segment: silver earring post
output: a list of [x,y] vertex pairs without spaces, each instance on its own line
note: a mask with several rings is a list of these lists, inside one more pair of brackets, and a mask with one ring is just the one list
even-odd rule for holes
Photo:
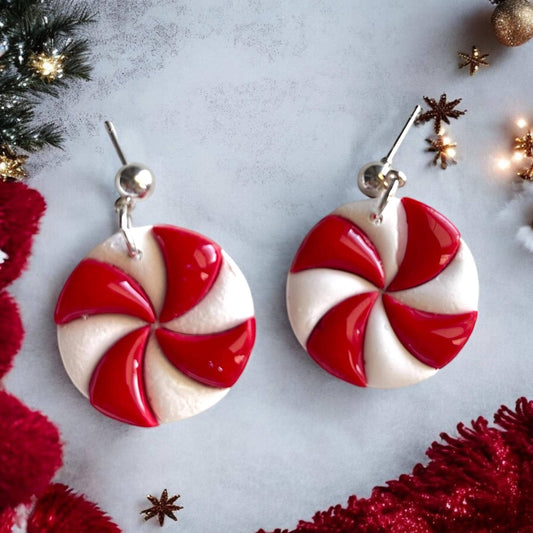
[[413,111],[405,125],[395,141],[392,147],[387,155],[384,159],[384,163],[390,165],[392,164],[392,160],[397,151],[407,135],[411,127],[412,127],[421,111],[421,106],[416,105]]
[[118,141],[116,130],[112,122],[108,121],[105,121],[105,126],[114,147],[120,160],[122,165],[127,165],[127,161],[120,145]]
[[386,156],[377,162],[371,162],[360,169],[358,176],[358,186],[362,193],[371,198],[379,198],[378,206],[372,216],[373,221],[379,224],[382,220],[382,214],[388,203],[390,197],[394,196],[398,188],[404,186],[406,182],[406,177],[404,173],[398,170],[392,169],[392,160],[413,124],[416,120],[421,111],[421,107],[417,104],[406,123]]
[[119,198],[115,201],[115,209],[118,215],[119,228],[124,238],[127,248],[129,256],[133,258],[140,258],[143,252],[137,247],[131,231],[132,227],[131,214],[136,204],[136,200],[141,200],[148,197],[153,191],[155,179],[153,174],[148,167],[139,163],[128,163],[126,159],[123,151],[118,141],[118,137],[113,123],[109,121],[105,121],[105,126],[113,145],[122,164],[115,177],[115,186],[119,194]]

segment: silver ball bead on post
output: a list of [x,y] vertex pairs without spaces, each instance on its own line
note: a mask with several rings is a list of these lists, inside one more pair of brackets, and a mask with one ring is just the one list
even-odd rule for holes
[[382,161],[378,162],[373,162],[366,165],[358,172],[358,185],[360,190],[368,197],[375,198],[381,195],[383,191],[387,186],[387,175],[391,168],[390,164]]
[[117,190],[121,196],[127,196],[137,200],[143,199],[149,197],[153,192],[155,181],[154,175],[150,169],[144,165],[139,163],[129,163],[122,166],[117,173],[115,177],[115,185]]

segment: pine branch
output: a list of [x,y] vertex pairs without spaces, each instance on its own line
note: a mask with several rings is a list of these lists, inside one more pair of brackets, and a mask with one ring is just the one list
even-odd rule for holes
[[60,51],[65,56],[64,67],[64,74],[65,78],[77,78],[85,80],[90,80],[90,73],[92,69],[89,63],[90,54],[89,51],[89,43],[86,39],[79,41],[73,41],[69,43]]
[[24,128],[19,134],[20,139],[18,145],[19,148],[27,152],[34,152],[48,146],[60,148],[64,139],[63,134],[59,126],[51,122],[49,122],[38,126],[26,128]]
[[71,1],[64,0],[54,2],[54,16],[46,27],[52,35],[56,35],[71,36],[78,32],[80,26],[89,24],[96,21],[95,15],[89,11],[88,6]]
[[6,43],[4,47],[0,47],[0,144],[8,144],[14,149],[34,151],[48,145],[60,147],[63,139],[60,127],[53,122],[39,123],[36,111],[42,98],[48,96],[59,98],[72,81],[79,79],[86,80],[90,79],[90,46],[88,40],[78,36],[81,28],[95,21],[95,17],[85,3],[71,0],[0,0],[0,43]]
[[39,126],[32,126],[34,119],[34,107],[26,101],[21,100],[14,103],[10,113],[0,113],[0,145],[6,144],[13,147],[15,146],[25,151],[32,152],[42,148],[46,145],[60,147],[62,140],[62,136],[59,127],[50,122]]

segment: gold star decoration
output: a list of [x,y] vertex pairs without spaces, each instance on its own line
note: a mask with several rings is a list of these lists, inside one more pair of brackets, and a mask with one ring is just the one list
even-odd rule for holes
[[525,156],[529,157],[533,157],[533,136],[531,130],[527,130],[529,131],[522,137],[516,137],[515,140],[515,148],[514,146],[515,151],[522,152]]
[[419,115],[416,124],[419,124],[434,120],[434,131],[438,136],[441,132],[442,121],[450,125],[449,119],[454,118],[456,119],[465,114],[466,110],[461,111],[454,108],[460,103],[462,99],[458,99],[448,102],[446,94],[442,94],[438,102],[435,99],[424,96],[424,100],[429,107],[429,110]]
[[49,55],[43,52],[38,54],[34,53],[29,56],[29,65],[36,75],[37,75],[43,80],[47,82],[52,82],[63,76],[63,68],[65,56],[55,52]]
[[452,142],[448,137],[442,135],[438,135],[434,138],[427,138],[426,141],[429,145],[426,151],[435,153],[432,164],[436,166],[440,161],[440,167],[445,170],[449,164],[456,164],[454,157],[456,153],[455,149],[457,144]]
[[0,178],[4,181],[12,180],[17,181],[21,181],[28,176],[27,175],[24,166],[27,156],[19,155],[8,145],[0,145]]
[[178,511],[184,508],[173,503],[181,496],[177,495],[168,498],[168,489],[164,489],[159,500],[153,496],[148,495],[147,498],[153,506],[141,511],[140,514],[144,514],[145,521],[149,520],[157,516],[161,528],[164,524],[165,516],[177,522],[177,518],[173,511]]
[[531,166],[517,173],[518,176],[522,179],[526,181],[533,181],[533,163]]
[[472,48],[472,52],[469,54],[462,52],[458,52],[458,55],[464,60],[459,66],[460,69],[469,65],[470,76],[474,75],[478,71],[481,66],[489,66],[489,62],[485,59],[490,55],[486,54],[481,55],[479,49],[474,45]]

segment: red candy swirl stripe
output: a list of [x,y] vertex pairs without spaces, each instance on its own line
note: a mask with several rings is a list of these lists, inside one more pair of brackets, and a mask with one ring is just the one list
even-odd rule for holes
[[151,427],[159,425],[148,403],[143,380],[143,365],[146,346],[150,333],[150,326],[145,326],[126,335],[108,350],[101,359],[92,375],[89,390],[90,403],[101,412],[120,421],[135,425],[146,427]]
[[407,220],[408,236],[405,254],[395,277],[388,287],[386,291],[397,291],[412,288],[427,282],[442,272],[453,259],[459,248],[461,237],[457,228],[445,217],[434,209],[418,201],[408,198],[402,198],[401,202],[405,211]]
[[311,268],[330,268],[345,271],[358,275],[374,284],[377,288],[383,288],[385,279],[383,267],[376,248],[364,232],[350,221],[336,215],[329,215],[317,223],[303,241],[293,261],[290,271],[294,273]]

